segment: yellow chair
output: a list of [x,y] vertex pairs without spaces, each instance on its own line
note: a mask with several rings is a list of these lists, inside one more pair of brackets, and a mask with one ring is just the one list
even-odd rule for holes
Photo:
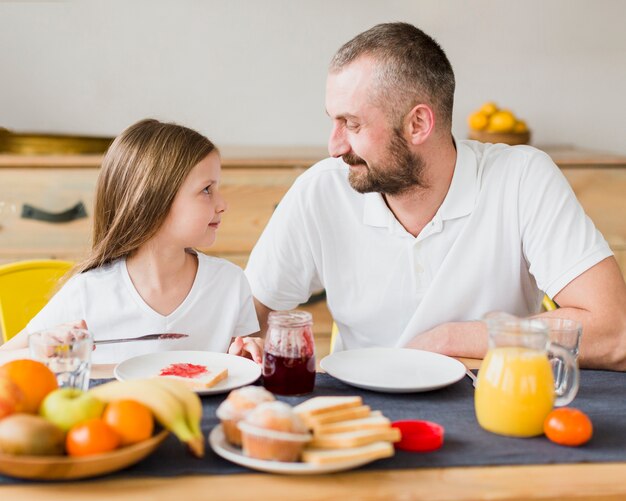
[[53,260],[32,260],[0,265],[0,326],[5,342],[22,330],[27,324],[43,307],[48,301],[58,280],[70,270],[74,263],[69,262]]
[[551,299],[546,295],[545,294],[542,301],[542,305],[546,312],[547,311],[552,311],[558,309],[558,305]]
[[338,330],[337,323],[333,322],[331,331],[330,344],[330,348],[329,353],[332,354],[334,350],[334,348],[335,342],[339,332]]

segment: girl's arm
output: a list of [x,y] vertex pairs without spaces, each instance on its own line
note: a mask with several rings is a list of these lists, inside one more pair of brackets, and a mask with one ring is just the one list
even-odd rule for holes
[[27,348],[28,346],[28,337],[29,333],[24,329],[14,336],[2,345],[0,346],[0,350],[13,350]]
[[[28,340],[29,332],[25,329],[24,329],[14,336],[5,343],[0,346],[0,350],[12,350],[28,348]],[[87,325],[85,320],[76,320],[76,321],[64,323],[54,328],[62,332],[66,329],[68,337],[73,336],[72,331],[74,329],[82,329],[87,330]]]

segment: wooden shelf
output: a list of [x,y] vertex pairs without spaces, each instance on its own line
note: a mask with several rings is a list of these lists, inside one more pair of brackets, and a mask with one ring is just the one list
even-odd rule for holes
[[[225,146],[221,148],[223,168],[242,168],[295,167],[306,168],[318,161],[328,156],[326,148],[321,146],[266,147],[246,146]],[[611,153],[581,149],[566,145],[548,145],[537,147],[550,155],[558,166],[562,168],[626,168],[626,156]],[[32,168],[61,167],[69,168],[100,167],[103,155],[28,155],[0,154],[0,168],[13,167],[27,167]]]

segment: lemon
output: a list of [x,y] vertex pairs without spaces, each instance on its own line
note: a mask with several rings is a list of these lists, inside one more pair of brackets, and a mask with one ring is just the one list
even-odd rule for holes
[[515,133],[525,133],[529,130],[528,129],[526,122],[523,120],[518,120],[515,124],[513,131]]
[[476,130],[481,130],[485,129],[489,121],[489,117],[484,113],[480,111],[471,114],[468,118],[468,124],[471,129]]
[[488,132],[493,132],[502,133],[511,132],[514,128],[516,123],[516,119],[513,113],[507,110],[504,110],[495,112],[491,115],[487,129]]
[[482,107],[478,110],[483,113],[488,117],[498,111],[498,109],[497,105],[493,102],[487,102],[480,106]]

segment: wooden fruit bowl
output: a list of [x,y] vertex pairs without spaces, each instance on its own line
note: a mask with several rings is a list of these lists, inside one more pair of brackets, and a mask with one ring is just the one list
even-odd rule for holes
[[21,456],[4,454],[0,453],[0,474],[23,479],[52,480],[66,480],[92,477],[116,471],[135,464],[150,454],[161,444],[168,434],[168,430],[163,430],[150,438],[142,442],[118,449],[108,453],[82,457],[58,456]]
[[529,144],[531,135],[530,131],[522,133],[497,133],[474,130],[470,130],[468,137],[473,140],[488,143],[502,143],[512,145]]

